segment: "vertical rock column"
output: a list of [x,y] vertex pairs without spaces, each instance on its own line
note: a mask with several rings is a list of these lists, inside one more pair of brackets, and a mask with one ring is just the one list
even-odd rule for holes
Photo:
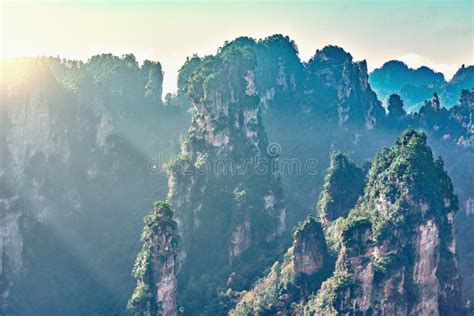
[[143,246],[137,257],[133,273],[134,276],[137,280],[137,285],[133,294],[129,302],[128,307],[135,315],[157,315],[170,316],[177,315],[176,291],[177,283],[176,275],[177,271],[177,247],[178,243],[177,228],[177,223],[172,219],[173,212],[169,204],[162,202],[157,202],[151,215],[145,217],[145,224],[142,236]]

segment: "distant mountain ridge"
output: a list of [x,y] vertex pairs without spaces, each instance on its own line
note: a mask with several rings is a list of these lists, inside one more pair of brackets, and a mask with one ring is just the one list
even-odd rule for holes
[[403,62],[398,60],[390,60],[369,74],[369,82],[372,88],[377,94],[378,98],[383,101],[392,93],[396,93],[401,96],[409,112],[417,111],[423,105],[424,101],[430,98],[433,93],[438,93],[441,98],[441,105],[449,108],[458,102],[459,90],[474,88],[474,66],[468,66],[462,65],[455,74],[448,82],[443,74],[432,69],[426,66],[422,66],[415,69],[411,68]]

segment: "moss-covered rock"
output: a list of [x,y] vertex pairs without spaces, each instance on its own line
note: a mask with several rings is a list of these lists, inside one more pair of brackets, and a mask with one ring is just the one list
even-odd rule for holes
[[137,285],[128,303],[128,309],[135,315],[161,315],[168,316],[177,315],[176,291],[177,283],[176,275],[178,271],[177,253],[179,237],[177,231],[177,225],[173,218],[173,211],[170,205],[164,202],[156,202],[152,214],[145,217],[144,222],[145,223],[142,235],[143,246],[136,259],[132,275],[137,281]]
[[295,230],[292,247],[288,250],[281,261],[277,261],[266,276],[257,282],[255,286],[248,292],[243,292],[235,309],[230,313],[234,315],[270,315],[280,313],[288,315],[301,313],[308,297],[315,293],[319,288],[321,284],[330,274],[334,263],[327,250],[321,225],[317,221],[314,217],[309,217]]
[[[412,130],[406,130],[391,148],[382,150],[375,158],[370,169],[363,197],[351,213],[339,223],[341,248],[334,275],[307,306],[316,314],[329,311],[341,314],[373,313],[398,314],[446,314],[458,315],[462,314],[459,276],[457,271],[452,218],[458,207],[457,198],[454,193],[451,181],[444,170],[442,161],[433,159],[432,152],[426,144],[426,134]],[[341,275],[350,275],[358,287],[350,288],[336,286]]]

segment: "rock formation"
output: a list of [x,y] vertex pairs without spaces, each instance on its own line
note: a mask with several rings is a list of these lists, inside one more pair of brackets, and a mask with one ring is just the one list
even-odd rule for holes
[[[179,276],[184,285],[177,290],[184,297],[191,296],[184,307],[184,313],[195,314],[216,297],[215,288],[228,279],[230,272],[235,272],[245,285],[260,272],[262,267],[248,262],[244,263],[239,258],[251,249],[273,242],[285,229],[285,213],[282,190],[276,167],[277,154],[268,143],[260,115],[259,98],[255,94],[254,78],[255,58],[253,50],[230,47],[222,49],[217,55],[203,58],[186,83],[185,90],[195,110],[191,126],[182,144],[181,153],[169,165],[169,200],[177,212],[175,216],[182,241],[179,254],[181,266]],[[264,262],[277,254],[263,251],[261,256]],[[196,288],[209,287],[209,291],[193,292]]]
[[335,313],[343,315],[358,313],[437,315],[462,315],[462,310],[459,273],[458,275],[453,224],[453,217],[458,208],[458,203],[450,180],[443,168],[442,160],[434,160],[430,149],[426,144],[426,135],[408,129],[390,150],[383,150],[375,159],[369,174],[364,197],[344,222],[340,237],[340,241],[342,245],[333,277],[323,283],[321,289],[314,299],[309,302],[307,308],[314,314]]
[[294,235],[293,250],[293,264],[295,273],[303,273],[307,275],[310,275],[323,269],[329,262],[329,258],[323,233],[320,225],[314,218],[310,218],[306,221],[305,221],[301,228],[296,231]]
[[179,237],[177,231],[177,225],[173,218],[173,212],[170,206],[164,202],[156,202],[154,208],[153,213],[145,218],[145,225],[142,235],[143,247],[136,259],[133,275],[137,280],[137,285],[133,294],[128,304],[129,309],[136,315],[147,315],[152,316],[156,315],[171,316],[177,315],[176,289],[177,285],[177,280],[176,275],[178,268],[177,258]]
[[273,315],[277,314],[286,315],[298,314],[304,312],[301,308],[311,294],[318,290],[321,284],[331,273],[331,268],[334,263],[327,249],[322,228],[314,217],[308,217],[298,228],[294,233],[293,244],[284,256],[282,260],[274,264],[269,274],[257,282],[255,286],[247,292],[240,293],[237,306],[231,311],[230,315],[254,315],[259,313]]
[[[305,64],[299,59],[297,46],[292,40],[281,35],[274,35],[258,41],[247,38],[238,38],[223,47],[247,47],[253,50],[256,56],[257,64],[255,71],[256,91],[261,101],[263,121],[270,140],[278,142],[281,149],[280,158],[284,161],[298,161],[301,169],[284,170],[284,188],[287,193],[285,197],[293,210],[287,214],[288,225],[295,225],[314,210],[314,202],[317,198],[322,185],[322,174],[329,163],[328,158],[331,151],[340,150],[350,153],[357,153],[353,159],[365,159],[372,156],[383,142],[374,136],[377,129],[384,125],[385,117],[384,110],[367,81],[368,77],[365,61],[356,62],[349,53],[336,46],[327,46],[320,50]],[[314,170],[305,170],[305,164],[317,161]]]
[[315,56],[308,62],[309,79],[310,83],[308,88],[313,91],[313,106],[325,107],[330,119],[337,118],[337,125],[340,127],[350,127],[353,129],[372,129],[383,120],[385,114],[383,109],[375,94],[371,89],[368,83],[367,65],[365,61],[357,62],[353,62],[352,56],[341,48],[336,46],[328,46],[316,52]]
[[6,189],[7,186],[4,175],[0,175],[0,237],[0,313],[6,309],[8,305],[8,300],[11,288],[14,282],[14,277],[21,271],[23,260],[23,246],[22,229],[24,228],[26,221],[18,196],[9,195]]
[[459,98],[459,92],[463,89],[469,89],[474,87],[474,67],[462,65],[454,75],[452,79],[447,81],[442,73],[439,73],[425,66],[414,69],[409,68],[406,64],[400,61],[393,60],[387,62],[381,67],[374,70],[369,76],[369,82],[380,100],[384,100],[393,93],[399,94],[402,98],[408,110],[411,112],[418,110],[423,104],[425,100],[430,98],[437,91],[440,95],[440,105],[449,108],[455,105]]
[[328,227],[332,222],[340,217],[346,217],[351,209],[355,206],[358,198],[362,195],[364,186],[365,175],[364,171],[352,162],[347,156],[340,152],[332,154],[329,168],[326,174],[323,187],[318,204],[318,210],[321,221],[325,227]]
[[[138,237],[146,211],[153,200],[166,198],[166,178],[160,171],[160,164],[179,151],[178,136],[189,128],[181,145],[181,153],[169,163],[169,198],[181,240],[174,256],[156,266],[149,284],[163,290],[153,292],[153,313],[160,308],[171,313],[221,315],[238,305],[235,312],[262,310],[300,313],[320,310],[319,299],[329,308],[367,309],[379,307],[380,284],[385,284],[388,303],[395,294],[389,284],[398,284],[403,289],[400,304],[382,307],[389,311],[398,308],[416,313],[443,311],[447,301],[458,302],[455,272],[449,272],[456,259],[445,242],[450,239],[451,217],[455,217],[458,239],[459,269],[464,279],[464,301],[474,300],[472,229],[474,222],[469,201],[474,200],[474,158],[472,66],[463,66],[449,83],[424,66],[416,71],[427,86],[401,88],[400,97],[389,99],[387,116],[369,83],[365,61],[355,61],[349,53],[334,45],[321,48],[307,63],[300,60],[296,44],[287,37],[276,35],[260,40],[243,37],[225,44],[215,56],[189,58],[179,72],[177,95],[168,94],[162,102],[162,71],[160,63],[147,61],[140,66],[132,54],[119,57],[108,54],[92,57],[87,63],[56,58],[34,58],[2,62],[0,130],[0,314],[21,315],[34,313],[59,315],[123,313],[135,283],[129,272],[140,246]],[[426,131],[432,151],[444,158],[464,210],[455,216],[429,215],[441,195],[426,191],[421,205],[410,205],[409,195],[419,187],[416,180],[401,193],[400,205],[362,193],[363,186],[395,195],[401,184],[411,181],[396,159],[386,158],[390,173],[381,172],[374,185],[363,183],[366,171],[361,165],[384,145],[389,145],[407,126]],[[406,96],[419,94],[421,104],[435,92],[439,93],[437,112],[431,100],[416,113],[405,112],[401,103],[412,104]],[[395,226],[395,244],[379,242],[380,223]],[[410,255],[410,262],[399,265],[391,261],[394,248]],[[355,287],[335,305],[324,299],[337,296],[338,287]],[[306,220],[322,188],[318,217]],[[422,294],[425,303],[404,304],[412,293]],[[337,271],[321,292],[331,295],[314,294],[333,269]],[[339,155],[330,160],[330,152],[345,151],[355,163]],[[433,164],[429,159],[423,162],[429,168],[413,175],[426,174]],[[288,231],[297,226],[292,248]],[[190,129],[187,109],[195,111]],[[406,153],[415,147],[396,145]],[[402,222],[413,224],[410,229],[397,226]],[[462,88],[460,103],[447,110],[444,106],[456,104]],[[328,166],[331,171],[325,181],[322,174]],[[263,275],[258,287],[250,288]],[[386,267],[394,278],[387,278]],[[337,268],[331,263],[339,258]]]
[[[1,270],[2,305],[7,307],[6,314],[28,314],[32,310],[39,314],[53,314],[94,313],[104,308],[113,313],[122,311],[133,282],[129,277],[129,271],[136,248],[145,206],[158,197],[166,197],[166,177],[159,173],[160,164],[175,152],[179,134],[188,124],[187,113],[163,106],[161,90],[163,76],[160,63],[147,61],[140,67],[132,55],[123,56],[101,55],[93,57],[86,63],[52,58],[31,58],[2,61],[0,124],[0,238],[3,266]],[[76,283],[77,275],[88,275],[92,272],[97,277],[83,278]],[[158,169],[150,168],[155,160]],[[48,289],[43,288],[47,278]]]
[[[326,279],[331,270],[332,261],[327,249],[321,226],[310,216],[295,233],[293,246],[288,251],[281,264],[277,262],[269,273],[248,292],[244,291],[232,315],[253,315],[259,312],[286,315],[349,315],[360,314],[403,315],[464,315],[461,300],[460,278],[458,272],[453,223],[453,217],[458,208],[458,202],[450,180],[443,168],[442,160],[434,160],[423,133],[407,130],[396,142],[391,149],[382,150],[374,160],[371,167],[363,196],[347,217],[341,217],[331,225],[338,225],[337,234],[341,245],[338,252],[338,257],[332,277]],[[339,186],[346,185],[340,181]]]

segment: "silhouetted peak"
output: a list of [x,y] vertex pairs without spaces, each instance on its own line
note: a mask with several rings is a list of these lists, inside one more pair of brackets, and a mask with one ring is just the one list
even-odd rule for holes
[[324,49],[318,50],[316,51],[315,55],[312,59],[312,61],[327,62],[331,62],[339,64],[341,64],[345,62],[352,62],[352,58],[351,54],[347,52],[342,48],[338,46],[333,45],[329,45],[322,48]]

